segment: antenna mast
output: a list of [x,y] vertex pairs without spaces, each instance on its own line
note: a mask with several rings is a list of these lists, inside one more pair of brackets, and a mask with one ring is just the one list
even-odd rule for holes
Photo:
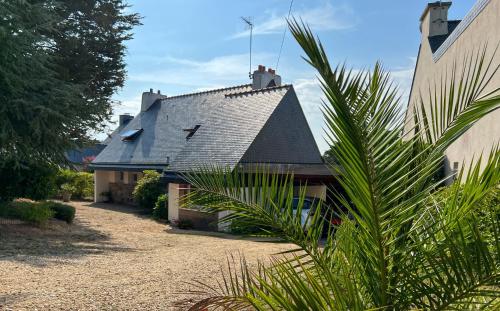
[[249,55],[249,78],[252,79],[252,46],[253,28],[253,24],[250,17],[244,18],[246,17],[241,17],[241,18],[248,26],[250,30],[249,47],[250,52]]

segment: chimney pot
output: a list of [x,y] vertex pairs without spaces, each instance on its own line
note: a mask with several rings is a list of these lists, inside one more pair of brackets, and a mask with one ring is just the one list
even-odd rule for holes
[[261,89],[269,87],[277,86],[281,86],[281,77],[278,75],[276,75],[276,71],[269,67],[267,71],[265,69],[266,67],[262,65],[259,65],[257,70],[254,71],[253,76],[252,89]]
[[[420,18],[420,31],[425,33],[425,35],[429,37],[448,34],[448,10],[452,3],[450,2],[445,2],[437,1],[432,3],[428,3],[425,9]],[[426,21],[427,25],[423,25],[424,21]]]
[[149,92],[143,92],[142,94],[141,107],[141,111],[143,112],[148,110],[158,99],[162,99],[167,97],[166,95],[162,95],[160,90],[158,90],[156,94],[153,90],[151,88]]

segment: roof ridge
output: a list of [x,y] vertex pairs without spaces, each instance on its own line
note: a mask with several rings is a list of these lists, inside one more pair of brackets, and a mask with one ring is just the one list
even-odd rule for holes
[[292,87],[292,84],[283,84],[285,85],[269,87],[258,89],[253,89],[249,91],[245,91],[228,94],[225,94],[225,98],[231,98],[241,96],[254,94],[262,92],[277,90],[279,89]]
[[163,100],[167,100],[175,98],[179,98],[184,97],[201,95],[205,94],[216,93],[246,87],[253,85],[251,84],[242,84],[240,85],[234,86],[216,89],[209,90],[205,91],[190,93],[181,94],[172,96],[170,96],[160,99]]

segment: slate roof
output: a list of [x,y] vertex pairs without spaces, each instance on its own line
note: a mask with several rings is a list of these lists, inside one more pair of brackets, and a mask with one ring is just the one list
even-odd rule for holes
[[[164,165],[168,171],[188,171],[207,164],[233,167],[240,161],[275,110],[289,91],[294,93],[292,85],[287,85],[255,90],[249,84],[234,87],[169,97],[156,101],[147,111],[142,112],[121,129],[121,133],[133,129],[143,129],[142,133],[133,141],[122,141],[120,135],[114,135],[108,145],[98,156],[93,163],[93,168],[146,167],[156,167]],[[313,147],[309,147],[302,158],[307,162],[323,163],[311,133]],[[185,130],[193,128],[197,125],[201,125],[190,139],[185,139],[188,134]],[[306,122],[306,131],[310,132]]]
[[103,144],[99,143],[92,146],[86,147],[79,149],[73,149],[66,152],[66,157],[68,161],[74,164],[81,164],[83,163],[83,159],[87,157],[94,157],[98,155],[106,146]]

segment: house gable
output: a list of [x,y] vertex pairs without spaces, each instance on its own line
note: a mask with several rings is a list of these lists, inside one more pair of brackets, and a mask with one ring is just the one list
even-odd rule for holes
[[241,159],[239,163],[269,163],[292,164],[318,164],[322,163],[322,158],[297,97],[292,86],[282,99]]

